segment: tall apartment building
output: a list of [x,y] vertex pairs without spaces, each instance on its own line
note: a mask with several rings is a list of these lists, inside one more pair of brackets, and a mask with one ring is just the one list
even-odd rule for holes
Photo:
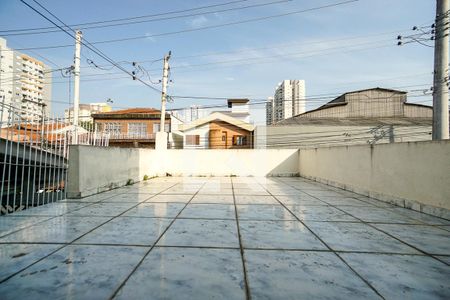
[[[92,114],[101,113],[111,112],[112,108],[109,104],[105,103],[91,103],[89,104],[79,104],[79,113],[78,111],[79,118],[79,122],[87,122],[92,123],[93,121]],[[72,123],[73,122],[74,112],[74,107],[69,107],[71,108],[65,109],[64,113],[66,122]]]
[[[20,115],[22,119],[33,121],[38,116],[49,116],[51,109],[51,81],[50,68],[40,61],[34,58],[9,48],[8,49],[6,39],[0,38],[0,101],[4,101],[5,105],[11,105],[20,111]],[[4,112],[2,118],[2,124],[5,126],[9,116]]]
[[272,125],[273,123],[273,114],[274,102],[274,98],[272,97],[268,97],[268,99],[266,103],[266,125]]
[[305,96],[305,80],[285,80],[279,83],[275,91],[272,108],[270,105],[266,106],[266,112],[267,116],[269,113],[268,109],[272,109],[271,118],[272,122],[268,125],[276,123],[280,121],[305,112],[306,107]]

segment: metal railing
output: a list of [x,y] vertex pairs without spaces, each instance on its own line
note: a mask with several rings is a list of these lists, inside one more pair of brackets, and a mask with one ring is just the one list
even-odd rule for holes
[[109,135],[109,139],[112,140],[152,140],[156,138],[156,134],[154,133],[149,133],[151,134],[145,133],[110,133]]
[[102,146],[108,146],[109,140],[109,135],[93,131],[93,127],[85,126],[75,128],[62,118],[51,118],[46,115],[43,109],[41,114],[28,112],[24,115],[22,109],[7,104],[3,101],[0,105],[0,167],[1,186],[0,191],[0,214],[8,214],[36,206],[61,200],[66,198],[67,173],[69,152],[69,146],[76,141],[80,144]]

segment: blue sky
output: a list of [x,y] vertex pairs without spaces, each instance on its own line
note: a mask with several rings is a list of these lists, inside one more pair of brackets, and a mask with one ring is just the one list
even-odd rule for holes
[[[275,86],[284,79],[306,79],[307,108],[312,109],[332,99],[320,96],[327,93],[327,97],[353,90],[377,86],[412,91],[410,101],[430,105],[431,96],[424,95],[420,90],[432,87],[433,48],[413,43],[398,47],[395,40],[398,34],[409,35],[413,25],[432,25],[435,11],[435,0],[362,0],[342,5],[276,18],[224,27],[156,37],[148,37],[157,34],[185,30],[292,12],[337,3],[341,0],[300,0],[284,1],[264,6],[225,12],[205,13],[230,8],[248,6],[277,1],[273,0],[249,0],[243,2],[191,12],[197,16],[122,26],[83,30],[84,37],[90,42],[137,36],[147,36],[147,38],[124,42],[102,44],[97,47],[116,61],[149,61],[161,58],[171,49],[172,82],[169,87],[169,94],[214,97],[248,97],[252,99],[265,99],[273,94]],[[73,24],[161,13],[229,2],[225,0],[198,1],[106,0],[84,1],[39,0],[42,4],[67,24]],[[87,49],[83,49],[82,79],[81,88],[81,103],[102,102],[109,98],[113,99],[115,107],[160,107],[160,95],[147,87],[120,74],[118,69],[100,70],[88,66],[86,57],[101,65],[107,63]],[[18,0],[0,0],[0,27],[3,30],[53,26]],[[22,48],[70,44],[74,41],[62,32],[35,35],[5,36],[11,48]],[[63,67],[72,65],[73,47],[22,51],[32,56],[40,55]],[[53,78],[53,101],[69,102],[69,83],[56,72]],[[225,101],[202,99],[176,99],[168,108],[186,107],[192,104],[205,105],[222,105]],[[153,82],[161,78],[162,61],[141,63],[150,74]],[[264,105],[251,107],[256,123],[264,123]],[[53,103],[53,113],[60,114],[69,104]],[[123,64],[126,69],[133,70],[131,64]]]

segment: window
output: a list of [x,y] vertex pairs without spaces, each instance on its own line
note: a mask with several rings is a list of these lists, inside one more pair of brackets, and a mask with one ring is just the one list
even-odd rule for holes
[[112,135],[119,135],[121,132],[121,124],[119,123],[105,123],[104,126],[104,132],[106,133],[110,133]]
[[[153,126],[153,133],[159,132],[160,130],[160,123],[154,123]],[[164,127],[164,131],[166,132],[170,132],[170,124],[168,124],[166,123]]]
[[139,137],[145,137],[147,133],[147,124],[145,123],[129,123],[128,126],[128,133],[130,136]]
[[200,136],[198,135],[186,135],[186,145],[200,145]]
[[247,145],[247,138],[246,136],[236,135],[234,136],[233,137],[233,145],[236,146],[242,146]]

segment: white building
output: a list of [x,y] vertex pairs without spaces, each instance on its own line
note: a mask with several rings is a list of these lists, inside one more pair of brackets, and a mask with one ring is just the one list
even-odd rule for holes
[[[20,111],[20,116],[24,119],[31,120],[35,120],[43,114],[47,116],[51,113],[51,69],[42,62],[34,58],[9,48],[8,49],[6,39],[0,38],[0,101],[4,101],[6,105],[11,105]],[[8,119],[7,113],[4,113],[1,121],[3,125]]]
[[280,121],[294,116],[305,112],[306,107],[305,98],[305,80],[285,80],[279,83],[275,91],[274,97],[272,117],[272,124],[276,123]]
[[[89,104],[79,104],[79,122],[93,122],[92,114],[112,111],[112,108],[109,104],[105,103],[91,103]],[[65,118],[66,122],[72,123],[73,121],[74,111],[74,107],[70,107],[69,109],[65,109]]]

